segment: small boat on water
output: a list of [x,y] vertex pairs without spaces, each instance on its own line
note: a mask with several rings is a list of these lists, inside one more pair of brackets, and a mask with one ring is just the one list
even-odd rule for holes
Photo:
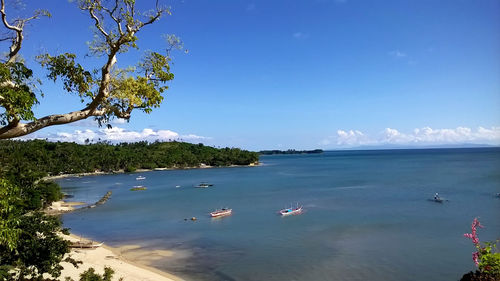
[[202,182],[194,187],[199,188],[205,188],[213,186],[213,184],[210,184],[206,182]]
[[438,193],[436,193],[433,198],[433,201],[440,203],[442,203],[444,200],[440,197]]
[[129,190],[134,191],[144,190],[148,189],[144,186],[142,186],[138,185],[140,186],[135,186]]
[[218,217],[227,216],[232,214],[232,209],[224,208],[222,208],[210,213],[211,217],[213,218]]
[[137,179],[135,180],[143,180],[147,178],[143,176],[139,176],[135,178]]
[[296,215],[301,214],[303,210],[302,206],[298,206],[298,204],[296,208],[294,208],[292,207],[283,209],[278,212],[283,216],[294,215]]

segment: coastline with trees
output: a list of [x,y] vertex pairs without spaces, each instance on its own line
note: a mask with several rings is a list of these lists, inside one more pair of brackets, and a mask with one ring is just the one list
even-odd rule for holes
[[199,144],[194,144],[182,142],[157,142],[151,143],[145,142],[112,144],[107,142],[83,145],[65,142],[50,142],[43,140],[33,140],[25,141],[3,140],[0,144],[0,158],[2,158],[3,170],[29,170],[43,177],[51,177],[69,174],[82,175],[143,171],[152,170],[219,167],[255,165],[259,160],[259,153],[235,148],[216,148]]

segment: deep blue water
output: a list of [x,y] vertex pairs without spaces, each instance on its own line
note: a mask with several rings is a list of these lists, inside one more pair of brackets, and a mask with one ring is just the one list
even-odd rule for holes
[[[63,179],[59,181],[64,191],[74,195],[74,201],[95,202],[109,190],[114,191],[111,199],[103,206],[63,215],[64,224],[74,232],[112,245],[139,244],[147,248],[187,250],[193,255],[181,260],[166,259],[156,262],[154,266],[191,280],[459,280],[463,274],[474,268],[471,256],[473,249],[471,241],[463,237],[463,233],[469,232],[472,219],[477,216],[485,227],[479,231],[480,240],[493,240],[500,237],[500,199],[494,196],[500,189],[500,148],[474,149],[387,150],[381,151],[339,151],[310,155],[261,156],[262,166],[256,167],[159,171],[137,174],[125,174]],[[282,218],[275,213],[280,209],[298,202],[305,207],[303,215]],[[233,207],[233,216],[212,220],[207,213],[219,207]],[[428,201],[436,191],[447,200],[442,204]],[[213,183],[214,187],[202,189],[192,187],[202,181]],[[137,184],[148,186],[146,191],[133,192],[128,189]],[[134,179],[142,174],[148,178],[139,182]],[[194,216],[199,219],[195,222],[183,220]]]

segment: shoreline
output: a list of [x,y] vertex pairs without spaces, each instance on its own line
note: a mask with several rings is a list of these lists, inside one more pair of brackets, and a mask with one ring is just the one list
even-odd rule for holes
[[[59,280],[64,280],[63,278],[68,276],[75,280],[79,280],[79,275],[84,271],[91,267],[95,269],[96,273],[103,274],[106,266],[110,267],[115,271],[112,280],[135,281],[185,281],[185,280],[168,272],[156,268],[150,265],[154,258],[162,258],[175,256],[181,259],[185,257],[186,253],[168,250],[141,250],[139,246],[135,245],[123,245],[119,247],[112,247],[105,244],[95,249],[71,249],[70,254],[74,259],[84,262],[77,269],[70,263],[62,262],[63,270]],[[76,207],[85,203],[60,200],[53,203],[53,205],[46,209],[47,214],[58,215],[86,208]],[[137,173],[158,171],[218,168],[255,167],[262,165],[261,161],[247,165],[214,166],[202,165],[194,167],[174,168],[138,169],[132,173]],[[77,177],[114,174],[124,174],[124,169],[119,171],[107,172],[98,171],[89,173],[65,174],[44,177],[42,180],[52,180],[73,177]],[[62,235],[66,240],[73,241],[88,240],[70,232],[70,235]],[[137,258],[144,255],[150,256],[151,260]]]
[[[79,275],[88,268],[92,267],[100,274],[104,273],[104,267],[109,266],[115,271],[112,280],[120,280],[121,277],[123,281],[141,281],[145,280],[156,281],[185,281],[185,280],[172,274],[141,263],[132,261],[126,258],[121,252],[131,246],[116,247],[112,247],[105,244],[95,249],[71,249],[70,255],[75,259],[83,262],[77,269],[69,263],[62,262],[63,269],[59,280],[63,280],[67,275],[75,280],[79,280]],[[79,236],[74,234],[62,235],[65,240],[74,241],[72,242],[86,240]],[[170,255],[175,255],[175,252],[169,251]]]
[[181,170],[201,169],[222,168],[227,168],[250,167],[257,167],[262,165],[261,161],[255,163],[251,163],[247,165],[240,165],[220,166],[216,166],[204,165],[204,164],[197,166],[184,167],[178,168],[179,167],[165,168],[143,169],[138,169],[132,172],[126,172],[122,169],[116,171],[106,172],[101,171],[89,172],[70,174],[62,174],[58,175],[46,176],[40,179],[42,181],[54,180],[59,179],[74,177],[81,177],[88,176],[103,175],[122,174],[127,173],[131,174],[136,173],[151,172],[158,171]]

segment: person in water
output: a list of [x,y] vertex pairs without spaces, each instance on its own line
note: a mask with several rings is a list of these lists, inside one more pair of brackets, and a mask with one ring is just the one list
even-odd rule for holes
[[440,198],[438,194],[439,193],[435,193],[434,199],[436,200],[440,200]]

